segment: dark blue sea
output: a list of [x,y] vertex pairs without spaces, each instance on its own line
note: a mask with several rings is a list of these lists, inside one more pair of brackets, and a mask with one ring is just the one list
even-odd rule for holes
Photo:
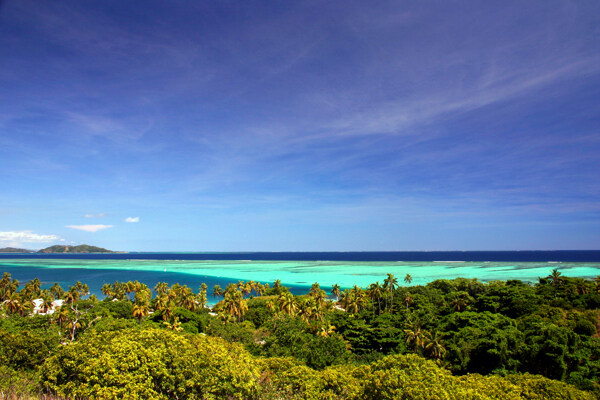
[[408,252],[404,251],[374,252],[236,252],[228,253],[214,252],[192,253],[131,252],[126,253],[90,254],[66,254],[8,253],[0,254],[0,258],[32,258],[65,259],[150,260],[241,260],[264,261],[360,261],[369,262],[406,261],[425,262],[429,261],[518,262],[600,262],[600,250],[558,250],[556,251],[417,251]]

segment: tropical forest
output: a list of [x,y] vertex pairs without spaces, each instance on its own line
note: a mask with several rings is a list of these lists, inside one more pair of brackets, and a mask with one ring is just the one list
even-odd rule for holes
[[476,279],[437,280],[424,285],[412,285],[412,276],[396,277],[390,274],[367,287],[321,287],[316,282],[302,295],[294,295],[279,281],[265,284],[253,281],[214,287],[158,283],[153,288],[136,281],[107,283],[102,287],[103,299],[91,294],[88,285],[80,282],[70,287],[44,285],[37,279],[22,283],[5,273],[0,282],[0,399],[375,399],[597,399],[600,395],[600,279],[569,278],[556,269],[534,284],[515,280],[482,282]]

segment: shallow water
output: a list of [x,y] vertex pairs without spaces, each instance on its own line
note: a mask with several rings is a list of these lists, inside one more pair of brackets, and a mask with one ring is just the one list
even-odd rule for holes
[[79,280],[89,285],[92,293],[102,297],[100,289],[103,284],[118,281],[137,280],[153,288],[158,281],[186,284],[196,290],[204,281],[212,292],[212,285],[218,284],[223,287],[239,280],[252,280],[272,283],[278,278],[295,293],[305,293],[312,283],[317,282],[326,289],[335,284],[345,287],[359,286],[364,287],[376,281],[383,282],[389,272],[394,274],[402,286],[404,276],[409,273],[413,278],[412,285],[422,285],[437,279],[451,279],[459,277],[476,278],[482,281],[518,279],[529,282],[537,282],[540,277],[548,276],[553,268],[558,268],[565,276],[574,277],[593,278],[600,275],[600,263],[548,262],[465,262],[445,261],[423,262],[303,261],[197,260],[187,261],[175,260],[121,260],[37,259],[0,259],[0,273],[9,272],[22,282],[38,277],[46,286],[56,282],[66,287]]

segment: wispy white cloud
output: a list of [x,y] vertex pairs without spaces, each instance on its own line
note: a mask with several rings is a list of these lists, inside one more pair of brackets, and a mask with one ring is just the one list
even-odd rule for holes
[[106,214],[104,213],[100,213],[96,214],[85,214],[84,217],[87,218],[102,218],[106,216]]
[[426,88],[413,98],[404,98],[398,101],[369,103],[359,107],[364,109],[358,111],[353,110],[340,118],[323,123],[327,134],[361,135],[374,134],[396,134],[413,135],[421,132],[414,129],[416,125],[433,123],[443,116],[471,111],[500,102],[515,98],[524,97],[535,91],[569,78],[586,75],[595,72],[600,57],[592,56],[574,60],[557,60],[545,69],[532,71],[526,68],[503,74],[486,75],[481,78],[473,77],[474,85],[467,88],[459,86],[434,90]]
[[0,232],[0,244],[4,246],[20,246],[26,243],[47,243],[62,240],[58,235],[50,234],[38,234],[31,231],[7,231],[5,232]]
[[139,222],[140,218],[138,217],[126,217],[124,221],[128,223],[135,223]]
[[65,227],[69,228],[89,232],[96,232],[105,229],[111,228],[114,226],[112,225],[94,224],[96,225],[68,225]]

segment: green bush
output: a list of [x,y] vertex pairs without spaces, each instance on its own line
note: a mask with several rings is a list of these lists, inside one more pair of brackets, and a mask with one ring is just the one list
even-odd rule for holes
[[361,367],[357,368],[349,365],[330,367],[320,372],[300,364],[294,358],[277,357],[261,359],[262,373],[261,377],[262,389],[261,398],[324,400],[361,399],[362,389],[359,378]]
[[341,335],[335,333],[327,337],[319,336],[307,331],[307,324],[298,317],[278,316],[264,326],[270,331],[270,335],[265,338],[265,344],[261,350],[263,355],[268,356],[291,356],[297,358],[311,368],[322,369],[328,366],[348,362],[350,355],[346,343]]
[[0,398],[5,399],[23,399],[38,398],[38,393],[41,391],[35,375],[29,372],[16,371],[6,366],[0,366]]
[[471,393],[458,385],[455,379],[449,371],[440,368],[433,362],[411,354],[412,355],[399,355],[389,356],[371,365],[366,378],[363,395],[363,399],[384,400],[396,400],[400,399],[407,400],[420,400],[467,399],[472,398]]
[[373,364],[366,373],[364,380],[364,391],[359,398],[364,399],[383,400],[388,399],[401,400],[466,400],[470,399],[485,400],[543,400],[591,400],[596,398],[593,394],[579,390],[572,386],[561,382],[552,380],[536,375],[510,375],[506,378],[494,375],[484,376],[473,374],[460,377],[453,376],[447,371],[437,366],[434,362],[426,360],[414,355],[398,355],[387,357]]
[[46,358],[50,355],[51,349],[56,346],[46,338],[41,336],[35,332],[25,330],[18,333],[12,333],[4,331],[0,331],[0,365],[5,366],[19,370],[27,370],[34,369],[43,363]]
[[506,379],[520,388],[521,398],[525,400],[545,400],[549,399],[558,400],[593,400],[597,397],[588,392],[581,391],[570,385],[559,381],[549,379],[539,375],[523,374],[524,375],[508,375]]
[[220,399],[227,398],[242,399],[255,397],[258,392],[258,369],[254,360],[241,346],[229,344],[220,339],[199,335],[195,336],[158,329],[128,330],[86,335],[78,342],[65,346],[54,356],[48,359],[41,369],[41,379],[47,388],[63,396],[105,400],[118,399]]

